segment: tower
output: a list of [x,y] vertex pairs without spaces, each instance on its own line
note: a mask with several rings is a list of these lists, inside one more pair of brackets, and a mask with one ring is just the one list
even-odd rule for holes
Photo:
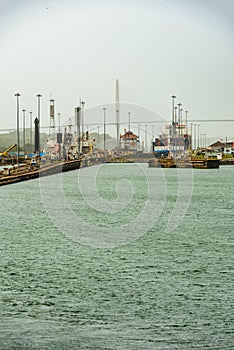
[[120,125],[120,111],[119,94],[119,83],[117,78],[116,81],[116,123],[117,139],[117,149],[119,146],[119,142],[120,128],[119,123]]
[[50,99],[50,122],[49,133],[49,137],[52,138],[54,137],[55,130],[55,126],[54,107],[55,103],[54,99]]

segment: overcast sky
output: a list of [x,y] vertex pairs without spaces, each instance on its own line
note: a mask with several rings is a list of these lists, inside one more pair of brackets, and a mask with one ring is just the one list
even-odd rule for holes
[[[81,98],[85,101],[87,109],[95,107],[95,113],[87,114],[87,123],[102,122],[102,106],[115,102],[115,80],[119,79],[121,102],[142,106],[141,116],[130,109],[132,121],[145,121],[153,118],[153,114],[146,111],[154,111],[166,119],[171,119],[171,94],[177,95],[176,103],[182,103],[183,110],[188,110],[189,119],[234,119],[234,0],[228,0],[75,0],[0,0],[0,121],[0,129],[16,127],[16,103],[14,95],[17,91],[21,94],[20,107],[36,114],[37,101],[35,96],[39,93],[43,94],[41,120],[43,125],[49,125],[49,100],[51,96],[56,100],[56,113],[60,112],[64,120],[73,115],[73,110]],[[221,137],[234,137],[234,123],[201,123],[201,132]],[[121,112],[121,120],[127,120],[127,110]],[[109,121],[114,121],[114,113],[109,112]]]

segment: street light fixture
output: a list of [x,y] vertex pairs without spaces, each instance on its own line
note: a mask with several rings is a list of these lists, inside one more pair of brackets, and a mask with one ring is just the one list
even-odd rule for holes
[[196,128],[197,124],[194,124],[194,148],[196,151],[196,145],[197,147],[196,142]]
[[83,101],[81,101],[81,116],[82,122],[81,120],[82,126],[82,131],[81,146],[81,152],[83,155],[83,151],[84,137],[84,110],[85,102]]
[[199,129],[200,125],[198,123],[198,139],[197,146],[199,149]]
[[19,167],[19,151],[20,147],[19,132],[19,97],[22,96],[18,93],[15,94],[16,98],[16,109],[17,125],[17,164]]
[[185,121],[186,123],[186,135],[188,135],[188,121],[187,114],[188,116],[188,112],[186,109],[185,114],[186,118],[185,116],[186,120]]
[[183,104],[179,103],[177,104],[178,106],[178,121],[179,135],[181,134],[180,130],[181,118],[180,120],[181,116],[181,105]]
[[40,100],[42,96],[43,95],[39,94],[37,95],[38,101],[38,110],[37,108],[38,116],[38,154],[40,160],[40,117],[41,117],[40,115],[41,111]]
[[29,112],[30,116],[30,153],[33,152],[32,147],[32,112]]
[[103,110],[104,114],[103,119],[104,117],[103,121],[103,125],[104,139],[104,153],[106,149],[106,109],[104,106]]
[[23,142],[24,156],[26,155],[26,145],[25,130],[25,114],[26,110],[24,109],[22,110],[23,114]]
[[193,123],[191,123],[191,133],[190,140],[191,138],[190,145],[190,149],[193,150]]
[[129,133],[130,131],[130,114],[132,113],[128,112],[128,121]]

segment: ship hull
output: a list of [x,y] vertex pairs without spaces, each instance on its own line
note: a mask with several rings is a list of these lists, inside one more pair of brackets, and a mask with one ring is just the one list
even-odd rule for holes
[[61,162],[53,164],[44,165],[40,167],[34,167],[30,168],[28,167],[24,167],[21,172],[19,167],[16,171],[15,173],[10,173],[10,174],[6,176],[2,176],[0,179],[0,186],[2,186],[15,183],[37,178],[43,176],[47,176],[63,172],[79,169],[82,161],[80,160],[72,160],[74,161],[69,161]]

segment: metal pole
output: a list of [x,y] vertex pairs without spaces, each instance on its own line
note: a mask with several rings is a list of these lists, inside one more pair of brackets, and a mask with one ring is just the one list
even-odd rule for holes
[[19,167],[19,151],[20,147],[19,130],[19,97],[22,96],[18,93],[15,94],[16,98],[16,108],[17,124],[17,164]]
[[80,107],[76,107],[75,110],[75,123],[76,127],[77,141],[77,153],[79,158],[80,156]]
[[188,135],[188,118],[187,117],[188,111],[187,110],[185,111],[186,117],[186,122],[185,120],[186,124],[186,135]]
[[103,108],[104,114],[104,121],[103,119],[104,126],[103,124],[104,128],[104,153],[106,149],[106,108],[105,107]]
[[26,110],[24,109],[22,110],[23,114],[23,142],[24,156],[26,155],[26,145],[25,130],[25,114]]
[[192,126],[193,128],[193,123],[191,123],[191,143],[190,147],[192,147],[189,149],[193,150],[193,133]]
[[198,139],[197,146],[199,149],[200,144],[199,146],[199,129],[200,125],[198,123]]
[[40,98],[43,96],[40,94],[37,95],[38,101],[38,123],[39,121],[38,125],[39,135],[38,144],[38,148],[39,158],[40,160],[40,111],[41,113],[40,106]]
[[81,148],[81,152],[83,155],[83,149],[84,133],[84,108],[85,102],[83,101],[81,101],[81,107],[82,105],[81,110],[82,117],[81,115],[82,123],[82,137],[81,142],[82,140],[81,144],[82,144]]
[[180,114],[181,108],[180,110],[181,104],[182,103],[178,103],[178,126],[179,130],[178,128],[179,132],[179,136],[181,134],[180,129],[180,125],[181,123],[180,118]]
[[130,132],[130,112],[128,112],[128,118],[129,130]]
[[180,112],[181,112],[180,115],[180,121],[181,129],[180,127],[181,133],[183,135],[182,129],[183,131],[182,127],[183,123],[183,112],[182,114],[183,110],[181,107]]
[[145,151],[147,151],[147,125],[145,125]]
[[174,144],[175,128],[175,112],[174,101],[176,97],[177,96],[173,95],[171,96],[172,100],[172,142],[173,152],[174,150]]
[[173,127],[175,123],[174,108],[174,99],[177,97],[173,95],[171,96],[172,100],[172,127]]
[[194,148],[196,151],[196,125],[198,124],[194,124]]
[[32,147],[32,112],[29,112],[30,116],[30,153],[32,153],[33,152]]
[[138,124],[138,141],[139,147],[138,147],[140,151],[141,146],[140,148],[140,124]]
[[[58,115],[58,133],[62,132],[61,131],[61,126],[60,128],[61,122],[61,114],[60,113],[56,114]],[[61,158],[61,144],[59,141],[59,161]],[[60,138],[60,134],[59,137]],[[60,141],[60,139],[58,140]]]

